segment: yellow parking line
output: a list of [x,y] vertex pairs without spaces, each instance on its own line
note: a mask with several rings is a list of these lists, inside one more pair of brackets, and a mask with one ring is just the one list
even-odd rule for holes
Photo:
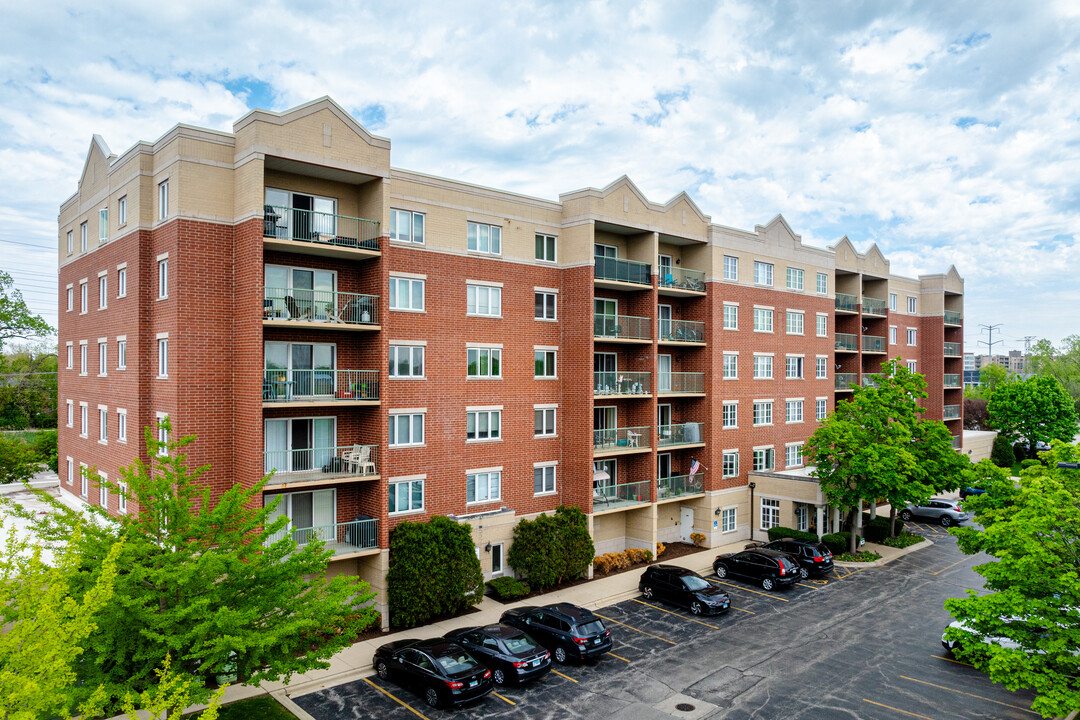
[[553,669],[552,672],[557,675],[573,682],[578,685],[578,681],[558,671]]
[[1035,715],[1041,715],[1030,709],[998,701],[951,688],[905,676],[898,676],[903,679],[952,692],[974,698],[987,701],[1004,706],[1016,709]]
[[863,701],[880,707],[888,709],[910,716],[920,718],[923,720],[934,720],[923,715],[911,712],[876,702],[864,698]]
[[728,609],[735,610],[736,610],[749,614],[756,614],[755,612],[732,606]]
[[974,666],[968,663],[963,662],[943,656],[933,655],[932,653],[931,657],[932,657],[948,661],[953,663],[962,665],[973,668]]
[[605,616],[598,613],[593,613],[605,620],[627,628],[639,633],[658,639],[671,645],[677,645],[677,643],[653,634],[647,632]]
[[680,614],[665,609],[642,601],[635,598],[634,601],[663,612],[681,617],[686,620],[714,629],[721,629],[717,626],[690,618],[686,618]]
[[513,706],[517,706],[515,702],[510,700],[502,695],[498,693],[493,691],[492,694]]
[[409,710],[416,715],[425,720],[429,719],[406,703],[399,699],[389,692],[375,683],[369,678],[363,678],[366,682],[398,703]]
[[735,588],[768,597],[785,602],[789,602],[788,599],[777,597],[775,595],[750,589],[739,585],[736,585],[719,580],[710,579],[708,579],[712,582]]
[[963,558],[937,571],[930,574],[935,576],[963,562],[967,558]]
[[609,651],[607,654],[615,658],[623,661],[627,663],[631,662],[627,659],[617,655]]

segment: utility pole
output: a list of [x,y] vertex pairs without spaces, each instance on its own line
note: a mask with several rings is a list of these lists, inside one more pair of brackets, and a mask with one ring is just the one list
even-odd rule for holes
[[1025,336],[1023,339],[1024,344],[1024,348],[1025,356],[1030,350],[1031,342],[1036,339],[1037,336]]
[[995,331],[1003,325],[999,323],[991,325],[981,324],[979,325],[980,329],[988,332],[988,341],[978,340],[979,344],[987,345],[987,353],[993,363],[993,345],[1003,342],[1001,340],[995,341],[993,339],[993,335]]

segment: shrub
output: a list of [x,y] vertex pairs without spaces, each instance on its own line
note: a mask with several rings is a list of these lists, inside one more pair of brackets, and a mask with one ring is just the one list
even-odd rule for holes
[[521,520],[514,530],[514,540],[507,558],[510,565],[524,576],[532,588],[543,589],[580,576],[594,560],[595,549],[587,527],[587,518],[580,509],[563,506],[558,506],[553,517],[543,513],[534,520]]
[[53,472],[58,472],[58,432],[55,430],[44,430],[37,433],[32,441],[31,446],[35,459],[41,462],[46,463]]
[[920,535],[909,532],[898,533],[897,538],[884,538],[881,543],[888,546],[896,548],[905,548],[923,541],[924,538]]
[[1019,442],[1012,445],[1012,450],[1014,454],[1014,462],[1021,462],[1028,458],[1028,454],[1027,447],[1022,443]]
[[632,564],[641,564],[650,562],[653,554],[647,550],[639,548],[629,548],[624,552]]
[[658,542],[656,545],[656,557],[659,558],[661,554],[665,551],[665,544]]
[[846,553],[849,548],[850,538],[851,532],[842,532],[825,535],[821,538],[821,542],[835,555],[840,555]]
[[[879,515],[872,519],[868,513],[863,513],[862,517],[863,527],[863,536],[869,542],[875,542],[879,543],[890,536],[890,521],[888,515]],[[898,537],[904,526],[904,521],[897,515],[896,522],[896,530]]]
[[1042,465],[1042,461],[1037,459],[1025,459],[1020,462],[1021,470]]
[[694,545],[699,546],[703,546],[706,538],[704,534],[695,532],[696,533],[691,533],[690,537]]
[[818,536],[814,533],[800,531],[790,528],[777,526],[768,529],[768,537],[769,541],[786,538],[789,538],[814,542],[818,542]]
[[485,584],[498,599],[508,601],[514,600],[529,595],[530,589],[528,585],[512,577],[504,576],[493,579]]
[[37,468],[37,461],[31,448],[21,440],[14,437],[0,434],[0,483],[29,482]]
[[1012,446],[1006,438],[999,434],[994,441],[990,458],[994,465],[1004,468],[1010,468],[1016,461]]

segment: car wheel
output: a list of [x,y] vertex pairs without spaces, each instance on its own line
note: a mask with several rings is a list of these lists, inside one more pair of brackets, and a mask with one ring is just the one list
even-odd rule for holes
[[428,705],[433,708],[438,708],[440,705],[440,699],[438,691],[433,686],[426,689],[425,700]]
[[799,574],[801,580],[806,580],[809,576],[809,571],[804,567],[800,567]]
[[505,684],[506,678],[504,670],[500,669],[493,670],[493,679],[494,683],[501,686]]
[[384,680],[388,680],[389,676],[389,669],[387,665],[384,661],[381,660],[376,663],[376,671],[379,677]]
[[642,591],[644,596],[648,599],[653,599],[653,591],[651,586],[645,586]]
[[696,601],[691,603],[690,608],[692,614],[696,615],[700,615],[702,612],[702,608],[700,603]]
[[900,518],[906,522],[911,520],[913,514],[909,510],[905,509],[900,512]]
[[557,662],[564,665],[567,661],[567,653],[564,647],[559,647],[555,649],[554,656]]
[[949,527],[952,523],[952,518],[947,515],[943,515],[940,519],[940,523],[942,527]]
[[762,588],[770,591],[774,589],[775,585],[773,578],[769,577],[764,577],[761,581]]
[[715,573],[718,578],[724,578],[727,576],[728,572],[726,567],[722,565],[719,565],[714,568]]

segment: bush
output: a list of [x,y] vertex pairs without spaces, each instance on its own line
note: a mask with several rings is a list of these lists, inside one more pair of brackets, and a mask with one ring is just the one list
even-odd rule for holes
[[37,468],[37,462],[30,446],[15,437],[0,434],[0,483],[29,482]]
[[1043,465],[1042,461],[1037,459],[1025,459],[1020,462],[1020,466],[1022,470]]
[[1028,454],[1027,447],[1022,443],[1019,442],[1012,445],[1012,450],[1014,454],[1014,462],[1018,463],[1028,458]]
[[706,539],[704,533],[691,533],[690,537],[694,545],[699,546],[703,546]]
[[994,465],[1004,468],[1011,468],[1016,461],[1013,449],[1007,438],[999,434],[994,441],[990,458]]
[[634,563],[628,552],[616,552],[604,554],[593,559],[594,572],[602,574],[605,574],[630,567]]
[[[863,513],[862,517],[863,527],[863,537],[869,542],[874,542],[879,543],[890,536],[890,520],[888,515],[879,515],[872,519],[868,513]],[[898,515],[896,519],[896,531],[898,536],[902,532],[904,525],[904,521]]]
[[528,585],[512,577],[505,576],[496,578],[486,583],[486,585],[499,600],[510,601],[529,595],[530,589]]
[[387,576],[387,592],[391,624],[397,627],[413,627],[439,616],[454,614],[483,600],[483,576],[475,550],[470,526],[437,515],[427,522],[402,522],[390,532],[389,569]]
[[652,552],[641,548],[628,548],[625,552],[631,563],[632,564],[644,564],[652,561]]
[[558,506],[553,517],[543,513],[534,520],[521,520],[514,530],[514,540],[507,558],[511,567],[523,574],[532,588],[543,589],[580,576],[594,560],[595,549],[587,525],[587,518],[579,508]]
[[53,472],[58,472],[58,432],[55,430],[43,430],[36,434],[31,444],[31,448],[35,458],[38,462],[46,463]]
[[663,543],[658,542],[656,545],[656,557],[659,558],[661,554],[665,551],[666,547]]
[[922,536],[909,532],[898,533],[897,538],[884,538],[881,542],[885,545],[896,548],[905,548],[923,541],[924,539]]
[[806,532],[784,527],[777,526],[768,529],[768,539],[771,541],[779,539],[788,538],[813,542],[818,542],[818,536],[814,533]]
[[850,538],[851,532],[842,532],[825,535],[821,538],[821,542],[835,555],[840,555],[846,553],[849,548]]

